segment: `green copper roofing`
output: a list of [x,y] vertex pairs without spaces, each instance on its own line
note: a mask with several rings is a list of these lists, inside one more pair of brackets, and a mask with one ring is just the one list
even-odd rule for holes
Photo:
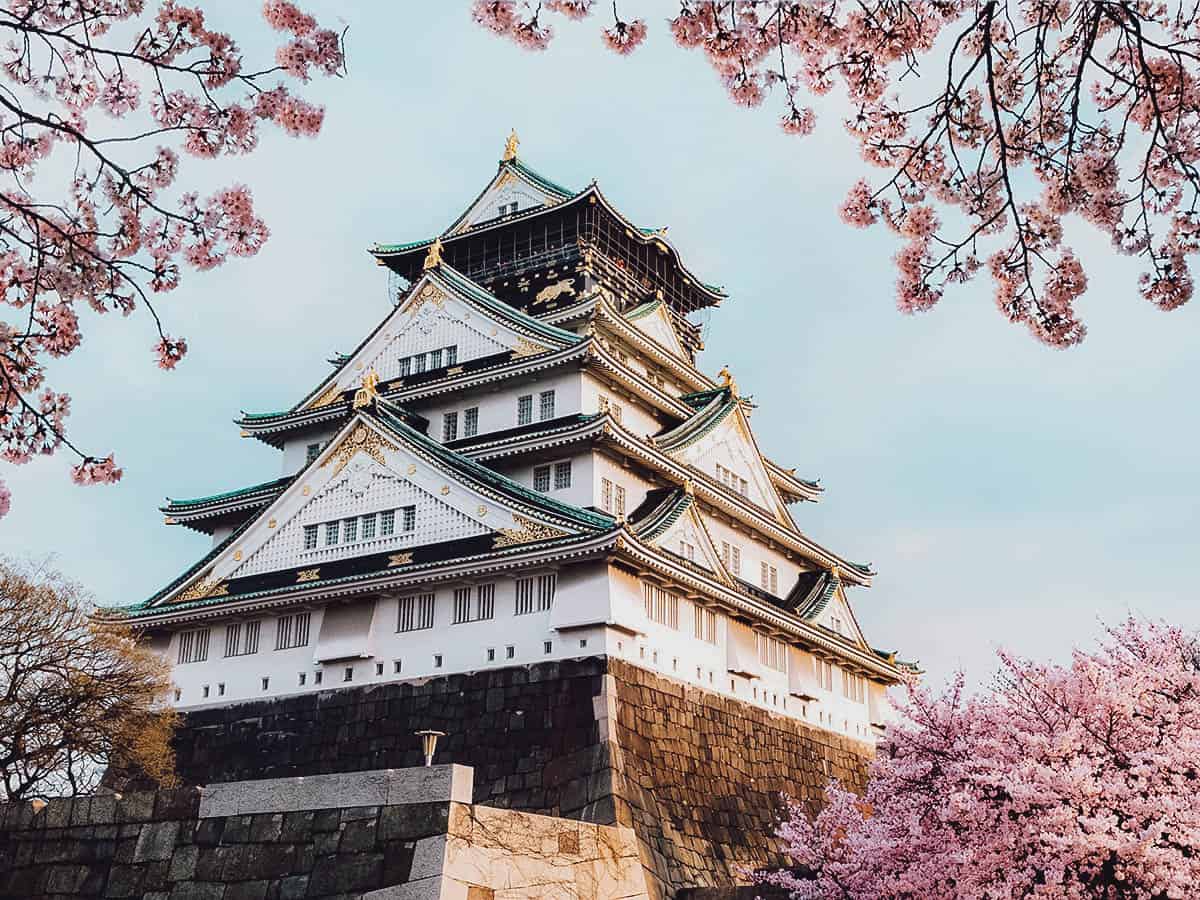
[[653,540],[665,533],[694,505],[694,495],[677,489],[672,491],[655,507],[637,523],[636,530],[638,537],[644,540]]
[[447,264],[443,263],[429,273],[434,277],[440,279],[450,286],[467,295],[490,311],[523,329],[567,346],[579,343],[585,339],[581,336],[558,327],[548,324],[501,300],[473,281]]
[[715,429],[738,405],[738,401],[728,389],[720,389],[700,411],[676,427],[655,437],[654,442],[662,450],[673,450],[692,445]]
[[559,195],[563,200],[577,195],[579,192],[563,186],[547,178],[526,165],[519,158],[515,158],[505,164],[519,172],[546,190]]
[[243,420],[262,419],[267,419],[286,415],[295,410],[282,410],[278,411],[255,413],[242,412]]
[[[291,482],[295,476],[286,476],[265,482],[205,497],[188,499],[178,499],[166,498],[168,507],[176,508],[201,506],[237,497],[277,488],[281,489]],[[163,511],[168,509],[164,506]]]
[[827,573],[823,578],[814,588],[796,610],[797,615],[806,620],[812,620],[816,618],[824,611],[835,594],[840,582],[838,578]]
[[726,392],[728,388],[722,387],[709,389],[683,394],[679,398],[682,402],[697,409],[707,406],[714,398]]
[[623,317],[627,320],[632,321],[640,319],[652,313],[663,305],[663,300],[655,299],[644,303],[634,308],[623,314]]
[[432,244],[435,238],[429,238],[420,240],[403,243],[394,243],[390,244],[376,243],[372,248],[372,252],[389,254],[392,253],[400,253],[420,248]]

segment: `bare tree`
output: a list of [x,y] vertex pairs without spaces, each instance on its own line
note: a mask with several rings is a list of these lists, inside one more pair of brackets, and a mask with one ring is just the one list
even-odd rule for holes
[[142,770],[152,780],[166,784],[173,783],[174,760],[170,742],[175,723],[175,713],[161,704],[170,688],[169,665],[122,628],[90,618],[91,597],[78,585],[45,566],[24,566],[0,559],[0,780],[8,799],[29,799],[83,793],[95,787],[108,760],[117,758]]

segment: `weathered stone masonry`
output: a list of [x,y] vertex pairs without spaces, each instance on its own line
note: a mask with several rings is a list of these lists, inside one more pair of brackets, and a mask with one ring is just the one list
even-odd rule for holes
[[474,802],[590,821],[631,825],[638,836],[642,861],[652,884],[666,897],[685,887],[727,885],[738,880],[738,867],[781,862],[772,836],[780,792],[801,797],[815,808],[830,776],[856,787],[863,787],[869,747],[723,696],[687,686],[617,660],[589,659],[448,676],[421,684],[389,684],[189,712],[178,739],[179,772],[187,784],[420,765],[416,729],[435,728],[449,733],[438,747],[438,760],[475,768]]

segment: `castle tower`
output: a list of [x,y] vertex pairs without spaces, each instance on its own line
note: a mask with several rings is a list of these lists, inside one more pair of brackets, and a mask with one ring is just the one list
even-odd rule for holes
[[512,138],[493,178],[444,232],[429,240],[373,247],[374,257],[407,284],[396,304],[353,352],[332,359],[333,372],[286,411],[241,416],[242,433],[280,452],[280,478],[198,499],[167,501],[165,521],[213,536],[201,560],[143,603],[115,611],[171,660],[179,709],[585,657],[615,658],[673,680],[858,740],[869,741],[887,722],[886,689],[904,674],[894,655],[873,649],[857,624],[849,594],[870,585],[872,572],[818,543],[795,524],[788,506],[820,499],[822,488],[762,454],[751,427],[751,405],[726,368],[714,380],[696,366],[701,340],[694,313],[723,304],[727,295],[690,271],[662,229],[641,228],[622,216],[595,184],[573,192],[536,173],[519,158]]

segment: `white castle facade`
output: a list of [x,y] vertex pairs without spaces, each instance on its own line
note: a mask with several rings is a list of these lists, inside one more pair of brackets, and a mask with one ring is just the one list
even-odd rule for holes
[[848,594],[871,583],[871,571],[825,548],[796,527],[787,506],[820,498],[821,488],[762,455],[750,427],[751,408],[725,369],[714,380],[696,367],[700,333],[688,316],[725,298],[691,274],[662,231],[637,228],[613,208],[595,185],[574,193],[547,180],[520,162],[512,138],[494,178],[450,228],[434,239],[372,250],[408,286],[375,330],[298,403],[283,412],[242,416],[242,432],[280,452],[281,478],[202,499],[167,502],[167,522],[212,535],[212,548],[198,563],[147,601],[106,613],[130,623],[173,663],[176,706],[186,708],[589,656],[617,657],[665,676],[859,739],[870,740],[889,718],[885,689],[904,677],[906,666],[868,644],[857,623]]

